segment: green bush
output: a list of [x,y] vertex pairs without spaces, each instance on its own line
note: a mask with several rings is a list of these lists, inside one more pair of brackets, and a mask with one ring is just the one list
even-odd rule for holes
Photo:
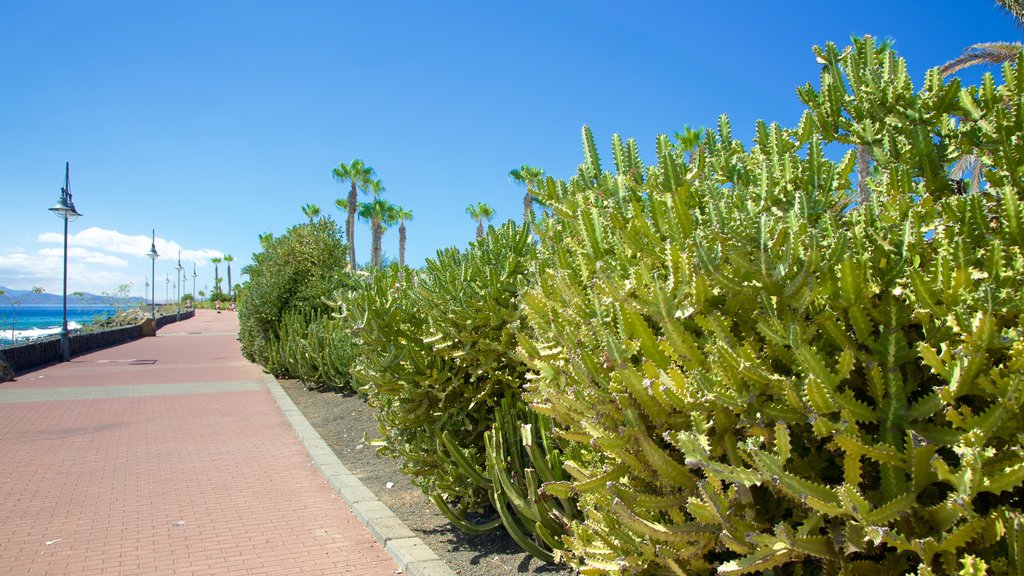
[[292,311],[285,313],[278,327],[277,335],[271,338],[270,346],[274,351],[266,367],[271,373],[300,380],[310,389],[328,388],[339,391],[353,390],[350,368],[355,352],[353,339],[348,325],[333,312],[314,311]]
[[346,277],[343,273],[346,266],[345,250],[337,224],[331,218],[321,218],[313,222],[300,224],[289,229],[284,235],[268,240],[263,251],[253,255],[252,263],[242,271],[250,277],[239,294],[238,309],[240,328],[239,336],[244,356],[268,369],[279,366],[274,343],[281,324],[287,313],[328,312],[337,290],[343,286]]
[[[522,331],[521,352],[537,376],[527,392],[534,409],[553,418],[573,457],[565,463],[586,514],[566,539],[572,559],[584,574],[683,573],[894,574],[1024,574],[1024,418],[1024,344],[1021,340],[1024,272],[1024,138],[1024,60],[1004,68],[1005,83],[998,87],[989,75],[980,87],[962,88],[930,71],[924,89],[914,93],[903,61],[865,39],[844,53],[826,46],[821,90],[801,89],[810,110],[792,131],[760,123],[751,149],[734,140],[726,119],[695,148],[685,149],[659,137],[656,166],[643,167],[633,142],[613,141],[616,174],[603,171],[589,130],[584,131],[584,164],[570,182],[548,181],[537,194],[554,212],[537,226],[541,241],[536,282],[522,297],[532,331]],[[851,208],[853,151],[837,162],[825,158],[823,145],[840,137],[869,150],[875,161],[869,202]],[[985,162],[986,191],[967,195],[944,169],[970,151]]]
[[[528,230],[511,222],[489,232],[463,252],[453,248],[439,251],[416,277],[415,286],[405,282],[395,266],[376,272],[347,304],[349,320],[357,331],[358,353],[354,374],[371,406],[377,409],[384,454],[402,459],[401,468],[461,530],[478,534],[504,525],[523,546],[543,559],[552,560],[550,547],[557,547],[574,509],[570,500],[539,495],[541,481],[564,480],[559,454],[547,431],[547,421],[526,412],[521,392],[527,368],[516,356],[517,333],[523,320],[518,300],[536,251]],[[499,516],[488,521],[486,516],[497,511]]]
[[517,295],[535,250],[525,230],[510,223],[499,229],[493,229],[464,252],[451,248],[439,251],[434,259],[429,258],[414,287],[399,281],[396,267],[377,273],[359,299],[349,304],[350,313],[359,323],[359,357],[354,371],[371,405],[378,409],[381,431],[387,441],[387,454],[402,457],[404,470],[428,494],[442,494],[463,511],[478,510],[489,501],[485,492],[477,488],[467,474],[447,460],[439,440],[444,432],[449,432],[458,446],[471,452],[469,459],[483,469],[485,462],[483,435],[494,423],[494,411],[501,399],[520,392],[526,368],[515,356],[515,328],[520,319]]

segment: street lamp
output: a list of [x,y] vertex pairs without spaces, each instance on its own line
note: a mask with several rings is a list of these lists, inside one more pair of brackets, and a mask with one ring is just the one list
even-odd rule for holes
[[167,304],[167,300],[169,300],[169,273],[165,275],[165,299],[164,304]]
[[198,275],[195,268],[195,263],[194,261],[193,278],[193,291],[192,296],[193,310],[197,309],[196,308],[196,279]]
[[151,295],[152,296],[151,303],[151,317],[155,322],[155,313],[156,309],[155,300],[155,292],[156,288],[155,279],[155,262],[159,255],[155,247],[155,228],[153,231],[153,238],[151,246],[151,249],[147,255],[152,261],[152,282],[151,286],[152,290]]
[[75,208],[70,190],[69,171],[69,162],[66,162],[65,185],[61,189],[61,195],[56,205],[49,209],[58,217],[64,219],[64,242],[63,265],[63,315],[61,335],[61,349],[62,361],[69,361],[70,355],[67,321],[67,256],[68,222],[76,220],[81,215]]
[[180,317],[181,293],[183,287],[181,285],[183,276],[182,275],[183,267],[180,260],[180,251],[179,249],[178,259],[178,263],[175,269],[177,270],[176,281],[177,307],[177,317],[176,321],[180,321]]

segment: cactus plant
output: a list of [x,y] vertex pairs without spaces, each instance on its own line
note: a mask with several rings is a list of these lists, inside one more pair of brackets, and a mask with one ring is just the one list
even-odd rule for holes
[[[1024,148],[1024,61],[1005,66],[1002,86],[988,76],[978,88],[941,83],[937,69],[929,72],[924,89],[914,93],[903,61],[865,38],[843,53],[826,46],[822,90],[800,90],[810,109],[794,130],[760,122],[749,150],[733,138],[725,118],[692,155],[659,137],[656,165],[643,168],[629,143],[612,142],[617,173],[604,172],[591,134],[584,129],[584,163],[570,182],[549,179],[535,192],[555,214],[536,227],[541,243],[535,283],[522,297],[532,331],[521,331],[521,353],[537,376],[526,393],[534,409],[554,419],[560,437],[573,443],[566,466],[586,512],[567,537],[568,554],[583,574],[681,573],[766,573],[885,574],[1024,573],[1021,496],[1024,492],[1024,348],[1022,319]],[[871,200],[851,211],[854,152],[834,162],[822,150],[840,122],[854,145],[869,147],[880,169],[870,178]],[[965,149],[984,150],[989,190],[963,196],[942,172]]]
[[504,526],[523,547],[541,559],[552,561],[575,509],[571,494],[545,495],[541,484],[568,480],[561,466],[560,445],[548,432],[549,422],[525,409],[521,390],[527,368],[515,353],[522,315],[517,301],[536,251],[527,228],[510,222],[488,232],[465,251],[443,249],[426,266],[414,287],[405,283],[396,267],[387,268],[368,279],[348,305],[348,319],[356,328],[359,351],[354,373],[371,406],[376,407],[384,444],[382,454],[402,458],[402,469],[461,530],[479,534]]
[[439,251],[435,259],[429,259],[415,286],[404,283],[394,267],[376,274],[349,304],[349,314],[358,325],[359,357],[353,370],[371,405],[377,408],[386,447],[382,452],[403,458],[403,470],[428,494],[440,494],[461,514],[481,510],[490,502],[486,491],[475,484],[470,476],[439,452],[439,439],[446,430],[477,468],[485,468],[484,434],[492,427],[494,411],[501,399],[519,393],[526,367],[515,356],[515,326],[520,320],[517,295],[534,250],[526,230],[511,223],[491,231],[464,253],[453,248]]
[[485,469],[479,469],[455,442],[450,431],[442,434],[443,448],[437,452],[468,475],[477,486],[487,491],[492,507],[499,517],[479,526],[453,510],[438,493],[430,497],[442,512],[460,529],[469,533],[481,533],[502,526],[521,547],[535,557],[549,563],[556,563],[564,546],[563,536],[568,532],[570,523],[578,514],[568,474],[563,469],[562,447],[551,433],[549,419],[529,410],[521,398],[504,398],[495,413],[495,421],[484,437],[486,456]]

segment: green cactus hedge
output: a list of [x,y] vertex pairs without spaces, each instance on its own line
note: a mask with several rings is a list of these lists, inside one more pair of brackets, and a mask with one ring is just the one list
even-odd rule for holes
[[489,501],[486,491],[479,488],[468,473],[451,461],[441,440],[445,431],[471,463],[481,468],[485,465],[484,435],[494,422],[494,412],[502,399],[518,394],[527,369],[515,356],[516,326],[520,319],[517,297],[535,250],[525,230],[511,223],[489,232],[464,252],[451,248],[439,251],[419,274],[415,287],[401,279],[396,268],[378,272],[349,306],[349,315],[358,328],[359,356],[353,370],[371,406],[377,408],[381,431],[386,441],[384,453],[402,458],[402,467],[427,494],[440,494],[461,513],[481,510]]
[[[1024,348],[1021,310],[1024,279],[1024,138],[1024,61],[1004,68],[1002,86],[988,75],[980,87],[961,88],[956,80],[943,84],[936,70],[915,93],[902,60],[867,39],[844,52],[824,47],[822,87],[799,90],[809,109],[794,130],[760,123],[750,149],[733,139],[726,119],[695,148],[685,149],[659,137],[656,166],[642,166],[633,143],[613,140],[614,173],[603,170],[590,130],[584,130],[584,164],[568,183],[549,179],[536,195],[554,211],[536,228],[541,239],[535,281],[522,297],[531,330],[520,331],[521,354],[536,375],[526,394],[535,410],[552,418],[567,447],[565,467],[585,513],[565,539],[570,559],[585,574],[745,574],[981,574],[1024,574],[1024,418]],[[870,202],[851,207],[854,154],[830,161],[822,147],[835,139],[866,147],[873,158]],[[986,166],[987,190],[967,195],[945,169],[966,153],[978,153]]]
[[473,534],[490,531],[504,524],[517,541],[540,558],[550,561],[576,509],[570,498],[540,493],[542,482],[566,481],[555,439],[548,434],[548,419],[529,413],[521,394],[527,368],[516,355],[517,339],[523,321],[518,299],[535,256],[535,247],[528,230],[511,222],[489,231],[466,250],[441,249],[410,284],[394,267],[378,272],[347,302],[348,319],[357,334],[358,356],[353,371],[371,406],[377,409],[384,454],[402,459],[401,468],[460,529]]
[[327,388],[336,391],[350,391],[354,389],[350,369],[355,353],[354,341],[348,324],[334,311],[311,310],[307,311],[290,311],[283,316],[279,324],[276,336],[272,336],[270,346],[275,351],[267,365],[269,371],[277,375],[301,380],[309,389]]

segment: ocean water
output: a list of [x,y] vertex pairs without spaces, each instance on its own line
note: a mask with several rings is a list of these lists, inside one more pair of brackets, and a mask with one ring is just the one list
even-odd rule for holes
[[[26,306],[15,310],[8,306],[0,308],[0,345],[9,345],[14,341],[20,342],[31,339],[60,333],[63,313],[61,306]],[[77,329],[94,321],[112,316],[117,310],[112,306],[74,306],[68,305],[68,324],[69,330]]]

